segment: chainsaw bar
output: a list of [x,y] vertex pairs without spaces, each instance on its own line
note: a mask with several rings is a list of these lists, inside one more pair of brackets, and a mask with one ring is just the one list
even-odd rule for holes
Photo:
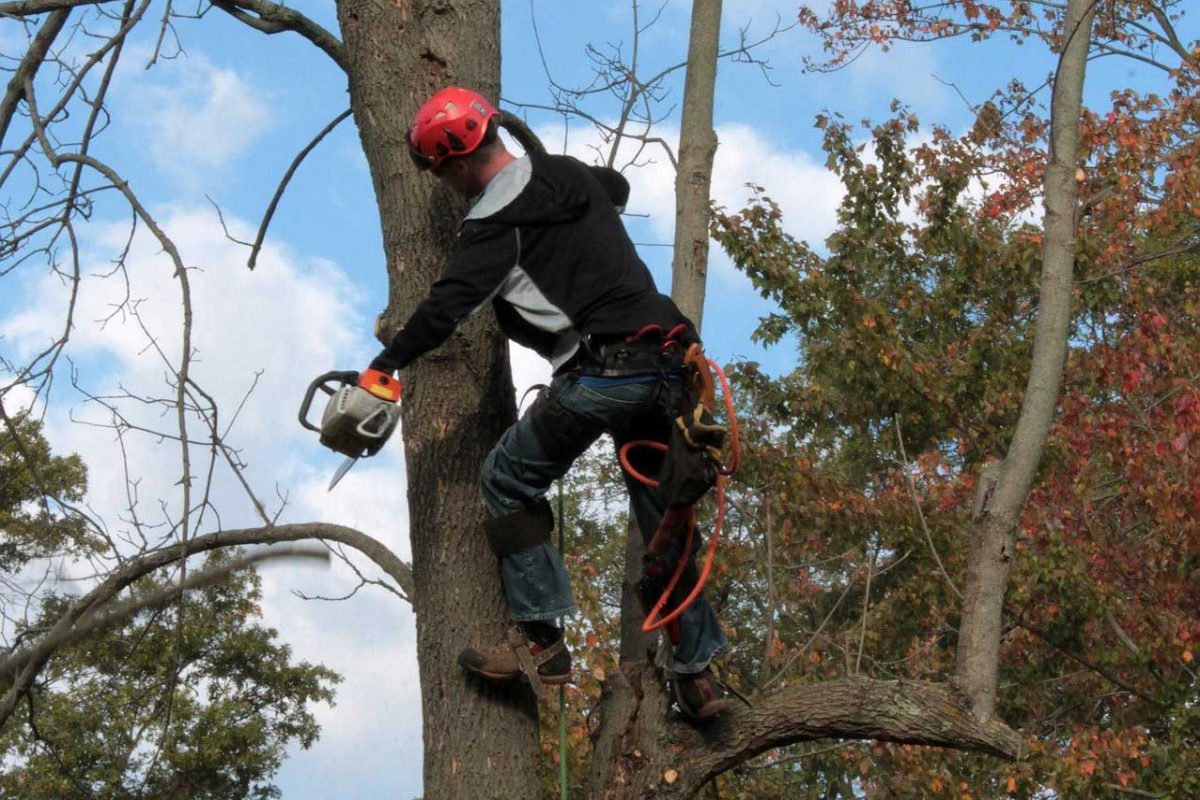
[[357,462],[358,457],[354,456],[350,456],[341,464],[335,472],[328,486],[327,491],[331,491],[338,483],[350,470]]

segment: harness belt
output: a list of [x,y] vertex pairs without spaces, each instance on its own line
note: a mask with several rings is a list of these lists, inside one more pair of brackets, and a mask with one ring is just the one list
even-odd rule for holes
[[684,366],[684,336],[688,335],[686,326],[681,324],[665,333],[660,325],[647,325],[633,335],[622,337],[600,337],[593,335],[586,335],[582,338],[572,371],[580,375],[607,377],[620,377],[649,374],[678,373]]

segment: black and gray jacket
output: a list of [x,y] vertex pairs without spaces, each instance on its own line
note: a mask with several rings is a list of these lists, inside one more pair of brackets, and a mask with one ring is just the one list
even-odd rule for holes
[[669,329],[680,323],[691,324],[668,297],[660,294],[623,227],[614,203],[623,204],[629,186],[616,171],[589,167],[572,157],[535,154],[518,159],[497,174],[463,221],[454,250],[430,292],[380,357],[401,368],[444,342],[462,320],[491,300],[503,332],[511,339],[542,354],[557,372],[577,352],[583,334],[610,341],[655,323]]

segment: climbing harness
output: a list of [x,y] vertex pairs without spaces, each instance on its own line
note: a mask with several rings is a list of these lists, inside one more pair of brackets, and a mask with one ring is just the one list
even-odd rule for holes
[[[717,363],[705,357],[699,343],[691,343],[682,356],[688,384],[685,404],[677,417],[668,443],[649,440],[633,440],[622,446],[618,455],[623,469],[638,482],[661,490],[668,504],[659,527],[647,547],[647,562],[651,563],[665,552],[682,531],[684,542],[680,559],[669,582],[646,616],[641,629],[646,633],[671,625],[668,631],[674,641],[678,636],[678,618],[698,597],[711,573],[726,511],[725,481],[737,471],[740,457],[740,444],[736,415],[727,376]],[[689,594],[671,612],[662,612],[691,562],[696,520],[695,504],[709,489],[716,487],[716,518],[703,566]],[[641,446],[664,453],[663,469],[658,480],[641,473],[630,462],[629,452]],[[653,325],[642,329],[625,341],[632,343],[654,333],[662,335],[661,346],[664,352],[682,346],[679,338],[685,329],[681,324],[663,335],[661,326]],[[727,427],[714,421],[715,399],[714,371],[719,379],[729,423]],[[722,446],[727,433],[730,441],[730,458],[728,464],[721,462]]]

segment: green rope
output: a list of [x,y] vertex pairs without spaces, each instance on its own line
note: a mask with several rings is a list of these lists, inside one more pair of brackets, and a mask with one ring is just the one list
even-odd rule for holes
[[[560,741],[559,745],[560,762],[559,766],[560,780],[560,794],[561,800],[569,800],[568,783],[567,754],[566,688],[566,684],[561,684],[559,691],[559,733]],[[561,555],[564,550],[564,500],[562,479],[558,483],[558,526],[559,538],[558,545]],[[562,630],[565,638],[565,620],[560,618],[557,623]]]

